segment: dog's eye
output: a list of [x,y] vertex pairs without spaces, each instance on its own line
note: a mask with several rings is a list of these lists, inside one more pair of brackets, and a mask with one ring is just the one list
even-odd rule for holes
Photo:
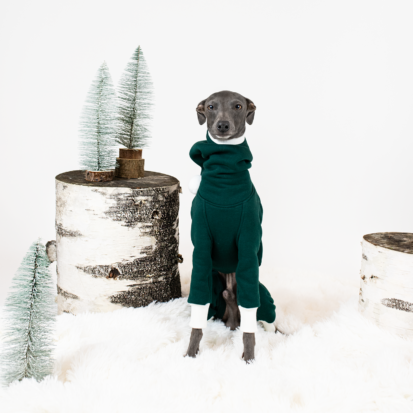
[[208,108],[210,110],[214,109],[213,108],[213,105],[209,105]]
[[238,104],[234,107],[238,110],[242,109],[242,106],[239,104]]

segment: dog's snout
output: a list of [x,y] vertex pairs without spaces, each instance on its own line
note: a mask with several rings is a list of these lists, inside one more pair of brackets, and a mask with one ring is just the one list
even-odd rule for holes
[[219,121],[217,125],[217,127],[218,131],[223,132],[224,132],[228,131],[230,126],[229,121]]

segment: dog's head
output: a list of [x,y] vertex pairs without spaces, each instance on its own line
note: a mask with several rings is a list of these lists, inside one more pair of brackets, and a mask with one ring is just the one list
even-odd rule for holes
[[217,139],[224,140],[233,139],[244,135],[246,122],[250,125],[253,123],[256,107],[252,101],[235,92],[227,91],[222,91],[213,94],[199,103],[196,109],[199,123],[202,125],[207,121],[207,126],[210,133]]

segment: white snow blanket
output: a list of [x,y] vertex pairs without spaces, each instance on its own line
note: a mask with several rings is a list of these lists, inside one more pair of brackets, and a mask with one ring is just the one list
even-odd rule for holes
[[[242,359],[242,332],[230,331],[219,321],[209,321],[196,359],[184,358],[190,335],[190,307],[185,298],[141,308],[126,308],[108,313],[91,313],[75,316],[64,314],[57,318],[55,373],[40,383],[28,379],[0,388],[0,413],[35,413],[150,412],[328,412],[413,412],[413,342],[384,331],[367,320],[357,312],[358,276],[346,281],[329,275],[311,274],[290,274],[284,271],[273,272],[267,271],[260,277],[273,295],[277,305],[277,326],[290,335],[267,333],[260,326],[256,338],[256,361],[248,366]],[[190,267],[181,267],[184,295],[188,292]]]

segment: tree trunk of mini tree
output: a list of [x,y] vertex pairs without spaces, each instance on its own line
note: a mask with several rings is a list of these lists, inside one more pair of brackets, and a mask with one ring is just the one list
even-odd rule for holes
[[177,178],[154,172],[147,171],[142,179],[116,179],[108,182],[85,182],[83,171],[72,171],[56,176],[56,239],[58,307],[59,313],[66,312],[77,314],[87,311],[104,312],[124,307],[136,307],[145,306],[156,300],[162,302],[181,297],[181,289],[178,265],[180,258],[178,253],[179,237],[178,219],[180,186]]
[[119,157],[116,158],[116,169],[115,169],[117,177],[130,179],[133,178],[141,178],[145,176],[144,165],[144,159],[142,159],[142,149],[133,149],[119,148]]
[[365,235],[362,242],[361,284],[359,298],[359,310],[367,317],[378,325],[404,337],[413,337],[413,234],[407,233],[377,233]]

